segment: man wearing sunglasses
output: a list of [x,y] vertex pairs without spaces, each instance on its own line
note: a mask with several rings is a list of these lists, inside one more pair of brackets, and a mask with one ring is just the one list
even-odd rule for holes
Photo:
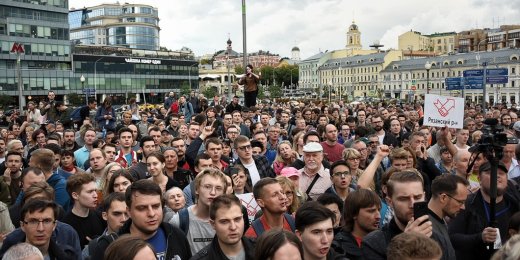
[[248,137],[241,135],[235,139],[233,145],[238,157],[236,164],[240,164],[249,170],[250,177],[248,180],[250,187],[254,186],[260,179],[267,177],[275,177],[275,174],[268,161],[266,157],[261,155],[259,156],[253,156],[251,143]]

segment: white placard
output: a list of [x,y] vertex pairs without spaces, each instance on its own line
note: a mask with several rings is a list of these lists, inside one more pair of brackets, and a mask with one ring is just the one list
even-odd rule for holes
[[463,127],[464,115],[464,102],[463,98],[452,97],[435,95],[433,94],[427,94],[425,97],[424,114],[423,125],[430,126],[435,126],[442,127],[447,126],[451,128],[455,128],[460,129]]
[[256,214],[260,209],[260,208],[254,198],[253,193],[247,193],[243,194],[237,194],[236,196],[240,199],[242,204],[247,210],[249,220],[250,224],[254,219]]

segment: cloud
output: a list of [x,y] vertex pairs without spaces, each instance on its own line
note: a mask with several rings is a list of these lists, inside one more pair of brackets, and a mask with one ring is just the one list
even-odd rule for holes
[[[315,54],[319,51],[339,49],[345,47],[347,30],[353,19],[361,30],[364,49],[377,40],[388,48],[397,48],[397,36],[411,29],[426,34],[441,32],[456,32],[475,28],[496,27],[500,24],[520,24],[520,0],[447,0],[427,1],[401,0],[397,1],[377,0],[247,0],[247,42],[248,52],[263,50],[278,54],[283,57],[290,57],[290,51],[294,45],[300,47],[302,59]],[[242,9],[240,0],[220,0],[216,1],[204,0],[138,0],[130,3],[148,4],[159,8],[161,46],[173,49],[179,49],[184,46],[191,48],[198,56],[224,49],[229,34],[235,51],[242,52]],[[83,7],[85,2],[77,0],[69,0],[69,7]],[[106,0],[89,0],[90,6],[106,2]]]

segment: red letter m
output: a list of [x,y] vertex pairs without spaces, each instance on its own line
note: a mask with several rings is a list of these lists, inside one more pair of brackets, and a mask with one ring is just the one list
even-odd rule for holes
[[15,42],[12,47],[11,52],[14,53],[24,53],[24,49],[22,44],[18,43]]

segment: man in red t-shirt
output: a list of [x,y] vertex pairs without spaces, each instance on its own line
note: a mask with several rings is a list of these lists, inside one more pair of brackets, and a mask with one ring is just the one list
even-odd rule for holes
[[273,178],[267,177],[260,180],[254,185],[253,194],[258,204],[262,210],[263,214],[260,218],[254,221],[245,234],[246,237],[255,238],[259,236],[264,232],[274,228],[282,228],[289,231],[294,232],[294,221],[293,217],[287,214],[287,198],[279,182]]
[[336,127],[332,124],[327,124],[325,130],[325,141],[321,143],[325,157],[327,158],[330,163],[333,163],[342,159],[342,153],[344,149],[344,146],[338,143],[338,131]]

